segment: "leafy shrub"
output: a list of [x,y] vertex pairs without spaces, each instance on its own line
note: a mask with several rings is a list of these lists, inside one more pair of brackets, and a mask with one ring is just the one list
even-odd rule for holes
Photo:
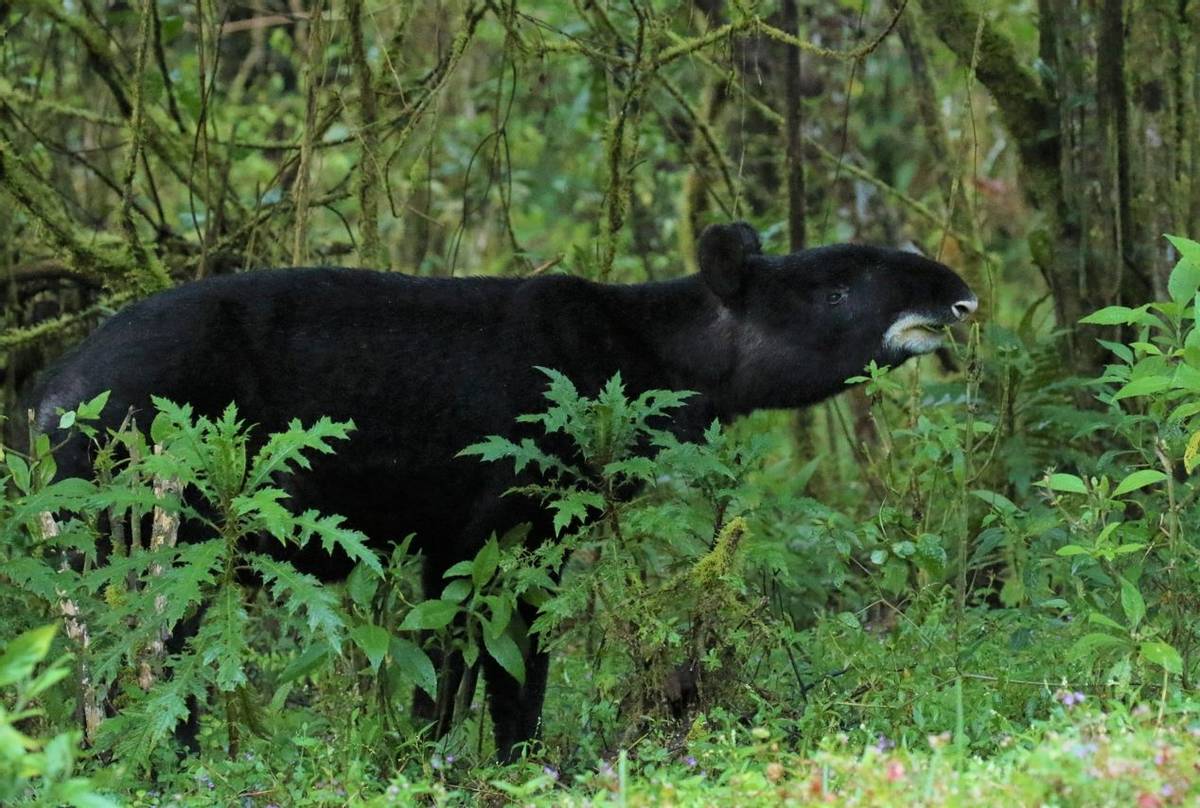
[[0,700],[0,800],[3,804],[56,805],[66,804],[80,808],[109,808],[116,804],[95,790],[87,777],[72,776],[78,754],[79,732],[63,732],[44,742],[26,735],[20,727],[40,717],[43,713],[36,705],[38,699],[58,682],[70,675],[66,656],[56,659],[35,676],[34,671],[49,653],[57,628],[50,625],[26,632],[11,640],[0,655],[0,687],[5,691]]

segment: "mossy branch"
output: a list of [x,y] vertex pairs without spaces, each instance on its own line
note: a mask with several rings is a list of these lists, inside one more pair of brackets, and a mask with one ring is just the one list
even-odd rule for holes
[[[1060,141],[1055,101],[1018,56],[1015,45],[962,0],[922,0],[922,7],[939,37],[965,66],[974,64],[974,76],[987,88],[995,101],[1005,126],[1017,141],[1018,149],[1026,168],[1038,174],[1039,178],[1052,183],[1059,170]],[[980,31],[978,53],[975,47],[976,31]]]
[[377,105],[371,69],[367,59],[363,35],[363,0],[349,0],[348,11],[351,45],[351,56],[359,91],[358,108],[360,148],[358,179],[358,192],[360,207],[359,238],[359,255],[363,264],[379,266],[385,263],[380,242],[378,219],[380,162],[377,155],[378,133],[375,127],[377,116]]
[[24,208],[43,230],[50,241],[66,256],[69,263],[82,274],[106,283],[136,275],[136,269],[125,255],[86,244],[76,233],[75,226],[55,209],[50,201],[58,198],[58,193],[26,165],[4,133],[0,130],[0,188]]
[[873,38],[854,48],[842,50],[823,47],[801,39],[793,34],[766,23],[761,17],[754,15],[723,25],[697,37],[680,41],[675,45],[660,52],[651,62],[650,69],[656,69],[688,54],[693,53],[737,34],[748,32],[758,33],[816,56],[849,61],[860,59],[872,53],[893,30],[903,13],[907,0],[902,0],[885,27]]

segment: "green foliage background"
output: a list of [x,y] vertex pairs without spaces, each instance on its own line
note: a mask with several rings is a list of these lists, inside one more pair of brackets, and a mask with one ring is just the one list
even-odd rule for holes
[[[116,307],[168,285],[215,274],[281,265],[344,264],[429,275],[571,273],[631,283],[693,272],[695,235],[708,222],[747,218],[775,252],[835,241],[910,242],[964,272],[984,302],[979,322],[953,346],[954,369],[926,360],[897,374],[867,367],[853,392],[804,414],[760,413],[683,445],[651,426],[680,391],[628,400],[617,378],[593,401],[549,370],[547,410],[527,418],[579,445],[581,469],[494,438],[465,449],[485,462],[538,464],[552,472],[534,493],[553,511],[560,541],[528,553],[512,533],[449,573],[443,592],[418,593],[407,540],[379,559],[334,514],[292,513],[275,480],[344,438],[351,424],[296,424],[255,454],[234,409],[211,421],[164,400],[150,435],[95,433],[99,399],[63,416],[103,446],[94,480],[56,482],[48,441],[0,456],[0,638],[0,786],[5,798],[53,804],[282,804],[800,802],[830,797],[876,804],[959,801],[1178,804],[1192,800],[1197,626],[1195,466],[1200,455],[1200,338],[1195,327],[1200,225],[1200,11],[1194,2],[642,2],[80,2],[0,2],[0,278],[0,363],[9,436],[25,431],[17,403],[35,373]],[[541,742],[513,767],[495,768],[477,693],[459,691],[454,731],[436,745],[407,711],[414,691],[435,695],[439,651],[491,656],[519,676],[527,629],[557,649]],[[182,507],[172,477],[206,501],[211,538],[179,547],[125,535],[128,552],[96,562],[104,522],[142,513],[168,527]],[[346,548],[361,564],[345,585],[326,586],[260,550],[315,541]],[[171,733],[191,697],[204,703],[199,755],[178,756]],[[199,634],[180,650],[162,640],[203,601],[214,603]],[[513,618],[519,597],[542,607],[532,627]],[[268,586],[246,590],[237,571],[254,567]],[[652,460],[630,451],[639,440],[661,448]],[[59,564],[64,549],[87,559],[80,569]]]

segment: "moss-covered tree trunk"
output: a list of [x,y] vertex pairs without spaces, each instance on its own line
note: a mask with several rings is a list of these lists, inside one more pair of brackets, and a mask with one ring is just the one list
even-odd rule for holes
[[[1020,156],[1025,194],[1045,222],[1030,233],[1031,255],[1051,290],[1059,324],[1071,330],[1074,362],[1081,369],[1096,366],[1102,354],[1078,319],[1097,308],[1118,303],[1137,305],[1162,289],[1172,261],[1159,237],[1162,232],[1196,232],[1195,173],[1187,170],[1195,165],[1195,73],[1198,8],[1193,0],[1150,2],[1134,16],[1120,0],[1103,0],[1095,10],[1095,24],[1084,23],[1088,16],[1081,0],[1038,0],[1040,74],[1027,67],[1035,60],[978,13],[976,5],[960,0],[922,0],[922,7],[936,34],[991,93]],[[1158,116],[1164,121],[1144,126]]]

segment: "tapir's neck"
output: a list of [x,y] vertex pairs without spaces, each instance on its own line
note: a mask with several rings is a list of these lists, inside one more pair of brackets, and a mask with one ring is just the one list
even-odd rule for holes
[[696,275],[675,280],[627,285],[607,285],[602,288],[613,304],[624,325],[637,331],[663,368],[664,376],[660,386],[691,390],[706,395],[724,419],[738,414],[727,389],[733,375],[736,353],[733,318]]

